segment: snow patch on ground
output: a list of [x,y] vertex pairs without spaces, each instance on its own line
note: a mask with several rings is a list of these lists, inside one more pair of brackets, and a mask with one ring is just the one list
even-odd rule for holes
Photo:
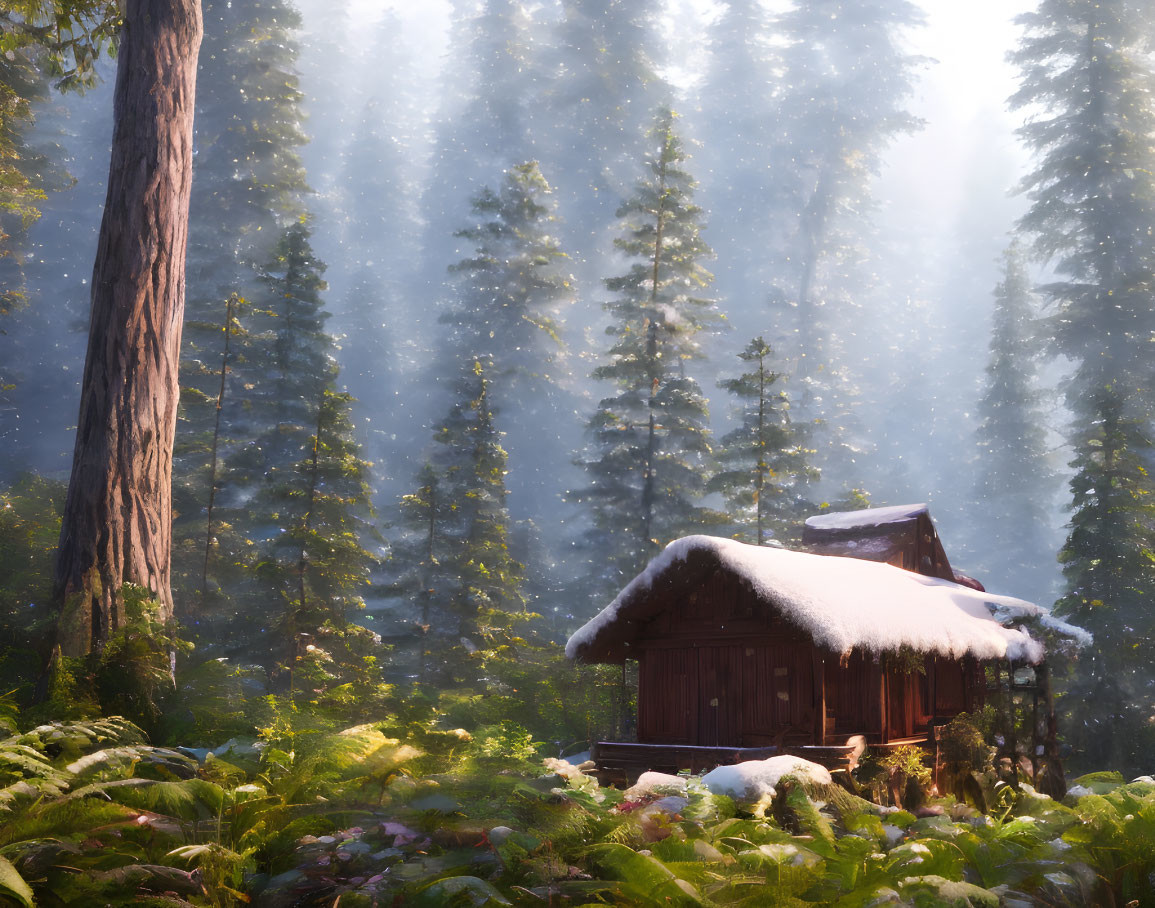
[[828,770],[819,764],[789,755],[780,755],[758,761],[748,761],[736,764],[718,767],[703,776],[701,781],[711,793],[728,796],[740,801],[758,801],[774,795],[776,786],[782,777],[788,775],[813,784],[828,785],[832,783],[832,778]]
[[624,797],[628,800],[637,800],[648,795],[673,795],[682,796],[686,794],[687,788],[687,780],[683,777],[652,771],[647,771],[640,776],[635,784],[624,792]]

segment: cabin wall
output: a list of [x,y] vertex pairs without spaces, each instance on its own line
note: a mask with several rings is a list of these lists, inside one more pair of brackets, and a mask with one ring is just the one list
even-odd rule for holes
[[677,599],[665,604],[641,634],[635,647],[639,661],[638,742],[711,746],[765,746],[784,740],[811,741],[815,719],[814,647],[809,638],[779,618],[771,617],[740,580],[719,570],[695,586],[667,594]]
[[643,743],[690,744],[705,746],[765,746],[786,741],[795,743],[812,741],[815,713],[812,647],[760,637],[739,645],[696,644],[649,646],[639,651],[638,740]]
[[840,740],[851,735],[862,734],[873,740],[881,740],[883,708],[882,686],[883,682],[881,662],[860,651],[854,651],[846,660],[829,654],[824,660],[825,696],[827,711],[826,738]]
[[845,659],[817,648],[809,636],[767,611],[742,581],[720,569],[692,586],[666,590],[652,620],[639,633],[632,648],[639,662],[637,739],[640,743],[751,747],[786,744],[844,742],[849,735],[862,734],[873,743],[925,735],[933,721],[941,721],[982,704],[982,669],[972,660],[955,661],[927,656],[923,670],[904,671],[872,655],[855,652]]

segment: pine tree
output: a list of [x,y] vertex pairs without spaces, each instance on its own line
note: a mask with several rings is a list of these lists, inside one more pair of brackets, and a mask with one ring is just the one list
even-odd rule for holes
[[735,528],[737,537],[745,537],[758,545],[765,545],[771,537],[780,543],[793,537],[806,506],[802,494],[807,482],[817,477],[817,472],[807,464],[810,452],[803,447],[800,434],[791,424],[789,413],[790,403],[785,391],[774,389],[783,377],[770,369],[771,347],[760,337],[750,342],[738,357],[753,370],[719,384],[740,400],[735,412],[740,425],[721,439],[714,454],[721,468],[709,481],[707,491],[721,493],[726,501],[729,521]]
[[[229,397],[231,367],[247,331],[243,319],[249,304],[233,293],[223,304],[220,319],[214,323],[185,320],[185,356],[181,364],[183,380],[179,421],[173,456],[173,508],[174,512],[173,587],[181,593],[182,621],[202,642],[221,638],[219,624],[227,619],[232,597],[244,582],[244,573],[252,567],[253,545],[230,519],[223,519],[216,507],[228,455],[234,443],[222,430],[233,422],[225,417],[237,403]],[[216,385],[215,394],[200,390]]]
[[1056,312],[1050,321],[1054,350],[1075,364],[1065,394],[1075,422],[1070,439],[1074,451],[1070,534],[1061,556],[1068,588],[1058,610],[1083,622],[1095,635],[1094,649],[1077,663],[1069,733],[1095,762],[1137,771],[1149,746],[1150,671],[1134,669],[1152,662],[1155,631],[1144,599],[1155,578],[1148,553],[1155,549],[1149,503],[1155,490],[1150,476],[1152,375],[1149,348],[1155,325],[1150,287],[1155,286],[1155,250],[1149,236],[1155,213],[1155,111],[1151,101],[1155,78],[1150,58],[1152,36],[1143,9],[1119,0],[1041,0],[1038,10],[1020,18],[1026,34],[1014,58],[1022,70],[1022,85],[1012,102],[1038,111],[1020,132],[1040,163],[1024,183],[1032,204],[1020,225],[1035,236],[1035,253],[1052,262],[1059,278],[1042,289]]
[[[26,136],[34,122],[34,103],[44,101],[48,90],[47,79],[26,50],[0,55],[0,320],[6,317],[17,307],[25,302],[24,278],[19,240],[27,228],[40,214],[38,204],[46,195],[38,172],[46,161],[28,147]],[[0,370],[0,390],[4,384],[4,374]]]
[[460,521],[461,550],[455,558],[461,585],[458,594],[463,619],[459,629],[462,634],[476,634],[481,623],[479,611],[485,608],[523,609],[518,590],[521,568],[512,558],[508,549],[509,520],[506,501],[507,456],[501,444],[490,399],[489,367],[474,359],[459,382],[460,398],[434,436],[434,440],[442,446],[447,487]]
[[1056,604],[1056,612],[1094,633],[1094,645],[1075,662],[1075,676],[1068,682],[1065,700],[1071,714],[1064,731],[1079,750],[1082,764],[1120,766],[1125,773],[1144,767],[1154,741],[1150,727],[1152,622],[1149,595],[1155,587],[1155,570],[1150,545],[1155,518],[1148,464],[1153,442],[1148,418],[1126,415],[1127,399],[1110,386],[1086,403],[1095,418],[1082,424],[1073,437],[1072,515],[1067,539],[1059,556],[1068,589]]
[[[205,38],[201,54],[197,96],[195,177],[190,217],[188,290],[184,359],[192,365],[185,374],[188,401],[215,400],[218,392],[216,330],[205,326],[220,326],[220,303],[234,293],[255,303],[261,295],[262,271],[273,257],[284,230],[304,213],[305,176],[297,149],[307,141],[301,127],[301,96],[294,67],[297,55],[296,32],[301,22],[293,6],[283,0],[264,0],[243,4],[204,0]],[[232,422],[248,410],[242,406],[224,412],[224,435],[239,444],[254,440],[252,429]],[[228,396],[239,403],[245,398],[241,377],[246,359],[244,349],[238,350]],[[206,368],[195,365],[204,359]]]
[[600,402],[589,428],[593,443],[583,462],[591,483],[572,496],[592,509],[595,570],[608,572],[603,585],[618,586],[641,567],[660,545],[698,526],[702,516],[697,501],[704,491],[704,475],[710,452],[707,404],[696,382],[687,373],[687,364],[701,357],[698,336],[718,321],[715,301],[703,295],[712,277],[700,262],[711,253],[700,235],[700,210],[692,201],[693,181],[683,167],[685,156],[673,128],[673,115],[666,110],[659,115],[653,138],[658,148],[649,160],[651,176],[619,210],[623,234],[616,242],[619,251],[635,261],[627,274],[605,281],[617,298],[605,305],[615,320],[607,332],[614,340],[608,363],[593,372],[596,379],[615,383],[619,393]]
[[[280,313],[282,297],[272,278],[285,264],[286,229],[299,231],[307,185],[298,150],[305,142],[296,65],[300,16],[288,0],[258,0],[244,4],[204,0],[205,37],[200,55],[195,132],[197,150],[189,224],[188,289],[182,361],[182,405],[176,443],[180,458],[174,466],[174,485],[183,505],[174,523],[174,569],[181,581],[175,589],[179,607],[198,628],[200,643],[239,653],[256,626],[237,618],[238,603],[261,598],[251,571],[260,524],[242,506],[256,494],[265,453],[257,439],[275,447],[280,437],[267,430],[287,417],[282,408],[296,408],[296,422],[310,427],[312,410],[331,376],[311,363],[316,380],[295,398],[264,373],[276,352],[273,338],[295,333],[291,312]],[[219,414],[222,303],[234,293],[252,304],[232,328],[232,347]],[[216,551],[229,552],[229,558],[211,558],[207,578],[203,568],[212,448],[206,440],[219,415],[214,506]],[[300,365],[276,363],[279,376]],[[321,340],[324,356],[332,342]]]
[[232,291],[251,298],[256,279],[253,270],[267,262],[283,227],[302,213],[307,186],[298,150],[307,140],[302,128],[301,96],[296,69],[300,16],[289,0],[256,0],[242,4],[219,0],[204,0],[205,37],[201,54],[197,93],[195,184],[189,236],[190,318],[201,318],[201,301],[209,313]]
[[314,432],[303,450],[304,457],[269,481],[260,498],[282,530],[267,543],[260,573],[275,587],[283,612],[278,621],[277,649],[283,665],[306,675],[311,690],[321,701],[344,706],[346,694],[363,705],[366,695],[380,699],[379,636],[353,621],[354,614],[365,606],[363,598],[376,558],[363,546],[373,514],[369,494],[367,462],[361,460],[349,417],[350,396],[325,390],[316,406]]
[[441,319],[450,329],[445,360],[456,370],[460,363],[481,359],[488,364],[486,372],[494,408],[501,412],[510,456],[516,467],[511,487],[520,518],[554,519],[558,507],[549,499],[556,491],[559,471],[573,445],[563,445],[560,436],[567,428],[558,421],[574,409],[561,383],[568,368],[559,324],[563,311],[573,299],[572,277],[564,269],[567,259],[552,231],[556,224],[550,190],[535,161],[510,168],[499,193],[485,188],[472,202],[476,224],[457,235],[474,246],[472,254],[451,268],[457,279],[457,305]]
[[437,655],[431,645],[440,640],[441,606],[448,600],[454,577],[451,551],[457,527],[456,507],[445,486],[443,477],[431,461],[426,461],[415,478],[416,489],[400,498],[395,536],[391,541],[390,561],[387,566],[393,576],[387,590],[402,603],[390,615],[397,628],[396,636],[413,642],[418,677],[423,683],[430,680]]
[[244,390],[243,416],[233,418],[238,428],[256,441],[237,448],[227,462],[224,482],[234,506],[250,499],[264,486],[279,483],[281,474],[294,471],[298,458],[313,436],[317,404],[336,379],[337,368],[332,356],[333,342],[325,330],[327,315],[321,295],[325,288],[322,275],[326,266],[315,258],[310,244],[311,230],[310,221],[302,218],[284,231],[269,263],[260,271],[264,289],[253,302],[253,315],[234,369],[234,379]]
[[[189,509],[176,523],[178,563],[186,580],[186,608],[201,621],[202,644],[224,646],[229,653],[243,652],[250,644],[267,653],[276,646],[271,605],[277,601],[267,581],[252,571],[270,534],[288,530],[276,509],[269,509],[268,491],[299,471],[299,463],[316,434],[317,404],[333,386],[337,373],[331,353],[334,344],[325,330],[323,263],[317,261],[310,245],[311,224],[304,218],[290,225],[282,234],[269,262],[258,271],[262,285],[251,302],[243,331],[234,329],[219,428],[213,423],[218,465],[211,488],[206,482],[209,466],[194,469],[194,462],[210,463],[214,449],[208,447],[206,419],[195,414],[207,407],[206,401],[191,401],[186,418],[180,480]],[[208,572],[203,572],[208,501],[213,498],[215,548],[229,556],[210,559]],[[200,437],[193,433],[194,418],[201,421]],[[198,601],[194,592],[204,589],[209,598]],[[218,395],[222,376],[217,372]],[[267,642],[255,643],[264,634]],[[187,401],[195,392],[185,391]]]
[[455,400],[445,418],[435,427],[433,439],[437,446],[433,470],[426,471],[421,500],[410,500],[409,509],[429,521],[430,569],[420,578],[431,599],[418,601],[426,636],[425,672],[443,682],[472,685],[480,680],[477,671],[468,666],[470,656],[491,647],[503,628],[508,628],[527,610],[521,588],[524,568],[512,555],[509,544],[510,524],[505,483],[507,460],[494,419],[489,394],[488,370],[478,359],[466,363],[455,385]]
[[1035,300],[1022,249],[1016,242],[1006,252],[1004,278],[995,289],[995,306],[985,389],[978,408],[981,422],[977,430],[980,478],[976,489],[985,537],[977,545],[984,578],[989,577],[991,587],[1035,600],[1044,599],[1055,583],[1054,561],[1055,543],[1049,533],[1051,502],[1057,492],[1056,475],[1047,453],[1046,432],[1042,409],[1043,397],[1037,386],[1037,364],[1042,351],[1038,331]]

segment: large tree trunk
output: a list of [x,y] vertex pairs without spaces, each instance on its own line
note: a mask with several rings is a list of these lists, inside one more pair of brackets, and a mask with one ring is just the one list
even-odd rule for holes
[[73,463],[57,559],[58,641],[65,655],[80,655],[99,647],[124,620],[120,590],[126,582],[148,588],[161,605],[163,617],[170,617],[171,461],[179,392],[178,365],[184,305],[184,278],[192,156],[195,75],[202,30],[200,0],[127,0],[119,53],[114,112],[115,121],[107,196],[93,273],[90,329]]

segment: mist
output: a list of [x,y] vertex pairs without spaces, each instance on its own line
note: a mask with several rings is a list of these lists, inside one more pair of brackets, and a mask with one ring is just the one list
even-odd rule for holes
[[[709,282],[700,289],[721,321],[698,336],[683,365],[701,390],[715,444],[737,425],[736,402],[717,384],[741,366],[737,356],[753,337],[764,336],[816,474],[785,482],[779,541],[791,545],[803,518],[861,489],[873,506],[928,501],[953,563],[997,590],[1048,603],[1058,594],[1066,413],[1053,395],[1045,414],[1055,474],[1030,491],[1042,558],[1025,570],[1007,561],[1001,540],[1026,533],[984,499],[979,428],[999,262],[1026,204],[1014,191],[1031,162],[1014,132],[1024,118],[1006,107],[1018,77],[1005,58],[1018,36],[1012,21],[1028,4],[873,3],[827,27],[785,4],[631,3],[605,11],[591,3],[303,3],[251,7],[208,2],[199,99],[186,346],[210,396],[216,368],[211,329],[229,292],[239,292],[259,312],[279,228],[304,217],[324,282],[316,324],[337,388],[350,393],[354,434],[366,461],[375,517],[365,526],[383,563],[367,602],[380,621],[404,636],[410,605],[389,591],[390,551],[402,544],[398,506],[438,447],[433,438],[453,403],[459,359],[503,355],[469,336],[461,314],[486,302],[459,266],[473,257],[488,214],[474,205],[485,189],[499,192],[511,167],[538,161],[562,290],[551,306],[552,341],[508,369],[546,381],[505,390],[493,375],[494,418],[508,456],[506,501],[520,557],[533,575],[534,604],[562,635],[605,603],[629,569],[592,585],[607,555],[589,540],[600,532],[587,495],[591,418],[614,384],[592,378],[610,350],[607,280],[630,268],[616,211],[648,174],[654,116],[669,106],[693,183]],[[87,283],[102,198],[111,69],[95,89],[40,103],[31,143],[59,161],[71,177],[50,188],[40,217],[21,238],[28,301],[0,336],[11,381],[0,408],[4,480],[29,472],[66,477],[84,342]],[[233,457],[259,448],[262,429],[243,389],[260,388],[255,350],[232,368],[223,412]],[[256,494],[236,466],[221,481],[224,504],[240,510]],[[825,171],[837,188],[828,212],[808,212],[806,195]],[[828,165],[832,121],[845,113],[856,130]],[[236,518],[259,546],[272,524]],[[701,506],[723,513],[727,506],[717,492],[701,495]],[[1062,363],[1044,375],[1051,388],[1062,379]],[[255,314],[242,342],[258,337]],[[177,441],[196,422],[186,414]],[[245,40],[249,27],[270,43]]]

